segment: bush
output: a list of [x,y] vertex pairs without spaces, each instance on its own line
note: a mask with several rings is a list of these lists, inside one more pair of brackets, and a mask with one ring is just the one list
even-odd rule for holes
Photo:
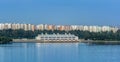
[[0,44],[5,44],[13,42],[12,41],[12,39],[7,37],[0,37]]

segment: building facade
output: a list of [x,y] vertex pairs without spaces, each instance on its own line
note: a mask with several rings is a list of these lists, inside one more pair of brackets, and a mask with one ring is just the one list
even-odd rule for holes
[[70,34],[40,34],[42,35],[38,35],[36,38],[36,40],[45,41],[78,41],[78,36],[77,36]]
[[26,31],[31,30],[31,31],[38,30],[57,30],[64,31],[77,30],[83,31],[96,32],[104,32],[109,31],[107,32],[111,31],[116,32],[120,29],[119,28],[111,26],[94,26],[80,25],[56,25],[50,24],[52,25],[45,24],[41,24],[35,25],[31,24],[27,24],[13,23],[0,23],[0,30],[8,29],[19,30],[17,29],[22,29]]

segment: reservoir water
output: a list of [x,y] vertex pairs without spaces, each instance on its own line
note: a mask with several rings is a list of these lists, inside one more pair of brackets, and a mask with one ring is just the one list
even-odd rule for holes
[[0,62],[120,62],[120,45],[90,45],[79,43],[12,43],[14,44],[0,45]]

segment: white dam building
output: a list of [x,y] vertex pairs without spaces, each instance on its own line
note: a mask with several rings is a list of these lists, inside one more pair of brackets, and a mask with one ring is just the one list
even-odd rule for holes
[[78,36],[77,36],[70,34],[40,34],[42,35],[38,35],[36,38],[36,40],[49,42],[49,41],[53,41],[58,42],[56,41],[60,42],[58,41],[63,42],[61,41],[66,42],[78,42]]

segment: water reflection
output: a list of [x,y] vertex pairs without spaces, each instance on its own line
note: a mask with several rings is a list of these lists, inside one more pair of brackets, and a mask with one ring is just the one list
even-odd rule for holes
[[0,47],[0,62],[4,62],[4,49]]
[[38,45],[36,46],[41,48],[37,48],[38,55],[37,59],[38,58],[37,60],[41,62],[50,62],[48,61],[55,62],[62,62],[60,61],[71,62],[73,60],[73,56],[75,58],[77,55],[78,54],[74,52],[78,50],[76,50],[78,46],[78,44],[72,44],[68,43],[70,44],[67,44],[63,43],[65,44],[61,43],[56,44],[58,43],[50,43],[48,44],[36,44]]
[[73,43],[13,43],[15,44],[4,45],[0,45],[0,62],[119,62],[120,56],[120,50],[119,48],[120,46],[103,46],[105,45],[101,46],[96,46],[98,45],[90,46],[85,44]]

